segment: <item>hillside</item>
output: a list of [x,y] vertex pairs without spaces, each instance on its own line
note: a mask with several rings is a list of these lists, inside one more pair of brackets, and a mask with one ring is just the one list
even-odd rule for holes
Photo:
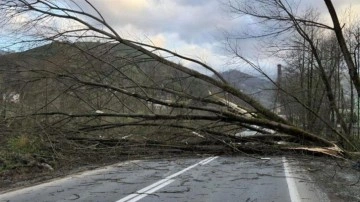
[[4,55],[8,53],[8,52],[1,50],[0,51],[0,55]]
[[267,107],[273,107],[274,93],[273,88],[274,90],[274,85],[269,81],[262,78],[256,77],[242,72],[237,70],[227,70],[229,71],[221,72],[221,74],[229,83],[247,94],[248,94],[260,101],[261,103]]
[[[165,92],[159,89],[155,90],[159,84],[167,88],[177,91],[189,91],[185,93],[199,96],[207,93],[206,87],[204,83],[193,78],[186,77],[182,72],[158,63],[136,50],[122,44],[90,42],[79,42],[74,44],[58,43],[53,43],[34,48],[26,51],[0,56],[0,69],[4,83],[4,87],[10,91],[26,90],[27,97],[34,89],[39,90],[46,85],[48,93],[58,91],[62,87],[64,92],[69,92],[68,88],[71,89],[79,83],[69,83],[69,80],[60,82],[55,76],[64,75],[68,75],[74,78],[89,82],[104,83],[113,87],[118,88],[141,92],[143,88],[153,88],[151,93],[164,95],[161,99],[169,99]],[[96,89],[92,87],[86,90],[85,87],[81,87],[82,95],[88,94],[86,105],[90,105],[89,110],[96,108],[103,107],[107,104],[98,104],[102,102],[94,102],[93,94]],[[47,79],[39,79],[33,81],[34,78],[46,78]],[[53,95],[55,99],[60,99],[60,97]],[[37,100],[40,96],[34,94]],[[128,102],[134,104],[133,100]],[[101,94],[106,94],[100,90]],[[148,94],[143,93],[145,97]],[[143,103],[137,103],[139,106]]]

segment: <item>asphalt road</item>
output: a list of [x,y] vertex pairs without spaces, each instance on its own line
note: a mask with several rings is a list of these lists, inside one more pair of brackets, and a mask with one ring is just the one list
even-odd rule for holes
[[130,161],[100,169],[75,175],[0,195],[0,201],[20,202],[27,201],[106,201],[114,202],[137,201],[212,201],[217,202],[236,201],[253,202],[270,201],[283,202],[312,201],[316,202],[329,201],[328,197],[321,192],[301,168],[294,166],[293,161],[282,157],[275,157],[260,159],[245,157],[231,157],[221,156],[215,157],[138,161]]

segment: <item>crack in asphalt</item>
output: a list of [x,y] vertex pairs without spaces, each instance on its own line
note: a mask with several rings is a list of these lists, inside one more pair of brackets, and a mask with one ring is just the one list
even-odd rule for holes
[[258,177],[239,177],[241,178],[236,178],[229,181],[245,180],[257,180],[261,178]]
[[184,190],[170,191],[159,191],[156,193],[162,193],[171,194],[169,193],[173,194],[178,193],[183,193],[190,192],[191,188],[190,190],[190,187],[186,187],[186,189]]
[[80,198],[80,195],[78,194],[74,194],[72,195],[76,197],[72,199],[71,197],[69,200],[76,200]]

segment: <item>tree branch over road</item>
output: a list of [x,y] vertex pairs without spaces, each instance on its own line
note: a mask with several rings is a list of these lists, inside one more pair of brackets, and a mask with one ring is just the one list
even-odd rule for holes
[[[63,5],[60,1],[40,0],[8,0],[0,3],[0,11],[4,12],[6,18],[3,22],[8,29],[16,29],[25,40],[17,41],[25,44],[38,43],[36,48],[20,53],[15,53],[3,56],[10,64],[0,64],[4,68],[10,69],[14,67],[21,69],[20,73],[16,75],[18,83],[8,86],[9,89],[23,89],[21,96],[24,107],[6,120],[14,120],[26,117],[31,117],[48,126],[70,129],[76,131],[115,130],[112,135],[117,133],[116,129],[126,129],[128,133],[134,130],[141,130],[146,136],[147,128],[168,128],[170,132],[174,128],[187,130],[201,131],[208,134],[216,134],[219,140],[228,145],[226,137],[235,137],[236,130],[257,126],[292,136],[302,145],[316,145],[330,147],[335,145],[333,141],[327,139],[323,135],[314,133],[279,115],[243,91],[229,84],[223,76],[212,67],[202,62],[167,49],[123,38],[105,19],[97,8],[87,0],[82,2],[68,0]],[[250,6],[238,11],[264,20],[285,23],[284,29],[295,29],[311,46],[326,89],[331,108],[341,123],[343,131],[347,133],[347,126],[338,106],[322,60],[317,53],[317,48],[302,26],[307,26],[333,30],[333,28],[319,22],[295,17],[282,2],[283,1],[270,1],[271,5],[281,9],[279,15],[267,15]],[[345,147],[354,150],[358,149],[345,135],[338,135]],[[21,16],[25,19],[23,29],[11,23],[12,19]],[[191,65],[197,65],[203,70],[214,74],[210,75],[195,70]],[[41,79],[29,85],[23,81],[35,77]],[[5,70],[4,74],[10,79],[16,77]],[[80,9],[83,5],[91,10]],[[238,8],[230,3],[232,9]],[[39,93],[39,88],[46,89]],[[179,61],[186,61],[188,65]]]

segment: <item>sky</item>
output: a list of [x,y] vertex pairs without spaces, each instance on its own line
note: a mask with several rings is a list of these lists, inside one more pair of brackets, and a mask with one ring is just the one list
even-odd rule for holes
[[[248,29],[252,21],[247,17],[240,17],[229,14],[229,10],[226,4],[227,0],[91,0],[95,5],[103,14],[108,21],[123,37],[146,42],[154,44],[203,61],[211,65],[217,70],[222,71],[235,68],[239,68],[246,72],[252,72],[252,70],[239,67],[239,64],[229,64],[230,57],[229,52],[225,50],[224,40],[226,32],[236,33]],[[267,57],[256,58],[257,54],[254,41],[244,40],[241,45],[243,53],[266,68],[270,66],[276,66],[276,59]],[[360,0],[332,0],[339,15],[351,6],[351,10],[360,11]],[[314,7],[324,18],[329,20],[326,7],[323,0],[303,0],[299,9],[303,8]]]
[[[225,44],[226,33],[236,34],[243,31],[257,29],[251,18],[244,16],[240,16],[231,14],[226,4],[229,0],[90,0],[99,10],[111,26],[124,38],[153,44],[202,61],[210,65],[218,71],[223,71],[236,68],[242,71],[249,73],[254,71],[243,64],[231,63],[231,54],[225,50]],[[277,64],[282,62],[275,58],[262,55],[258,52],[260,47],[256,40],[243,40],[240,45],[241,47],[241,54],[243,54],[254,62],[259,64],[272,74]],[[311,7],[322,14],[322,17],[330,22],[326,7],[323,0],[302,0],[300,5],[299,10]],[[332,0],[340,17],[351,4],[353,11],[360,11],[360,0]],[[300,0],[287,0],[298,2]]]

